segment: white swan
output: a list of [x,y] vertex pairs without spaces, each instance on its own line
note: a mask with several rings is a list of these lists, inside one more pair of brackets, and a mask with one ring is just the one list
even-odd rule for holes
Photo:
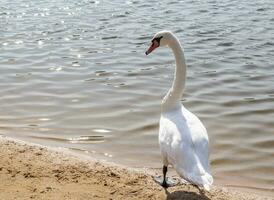
[[162,186],[167,188],[166,178],[167,168],[169,164],[172,165],[179,175],[184,179],[197,186],[204,188],[205,190],[209,190],[213,182],[213,179],[210,173],[209,156],[208,144],[209,144],[207,132],[201,121],[192,113],[185,108],[180,102],[181,97],[185,86],[186,72],[186,65],[183,51],[179,41],[175,35],[168,31],[161,31],[154,36],[150,47],[146,52],[146,56],[159,46],[167,46],[171,48],[175,56],[176,62],[175,76],[174,78],[173,85],[164,98],[162,102],[162,111],[160,120],[159,139],[160,148],[163,160],[163,179]]

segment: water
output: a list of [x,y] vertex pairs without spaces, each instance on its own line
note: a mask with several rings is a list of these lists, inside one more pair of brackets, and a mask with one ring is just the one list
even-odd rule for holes
[[52,146],[66,147],[102,159],[135,167],[161,168],[161,160],[157,143],[158,125],[161,99],[169,89],[173,79],[174,59],[169,49],[160,49],[148,56],[143,55],[153,35],[163,29],[172,30],[180,39],[183,45],[188,67],[187,87],[181,102],[201,119],[207,128],[211,142],[211,162],[216,184],[240,188],[270,196],[274,194],[274,121],[274,41],[274,4],[272,0],[252,1],[211,0],[203,1],[146,1],[122,0],[111,1],[105,0],[61,1],[37,1],[19,0],[12,2],[3,0],[0,4],[0,134]]

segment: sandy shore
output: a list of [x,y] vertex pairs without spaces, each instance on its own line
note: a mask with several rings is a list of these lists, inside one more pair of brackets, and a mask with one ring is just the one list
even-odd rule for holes
[[198,189],[190,185],[182,185],[170,188],[165,191],[163,188],[154,182],[150,174],[144,171],[139,171],[120,166],[113,165],[106,163],[101,163],[94,160],[75,155],[68,151],[63,151],[23,142],[0,136],[0,199],[6,200],[13,199],[87,199],[164,199],[201,200],[223,200],[258,199],[258,197],[250,196],[225,189],[215,187],[208,193],[201,194]]

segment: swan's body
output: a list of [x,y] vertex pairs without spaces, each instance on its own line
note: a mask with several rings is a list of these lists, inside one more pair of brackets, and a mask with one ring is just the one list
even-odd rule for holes
[[164,165],[167,166],[171,164],[179,175],[186,180],[196,185],[203,187],[208,190],[213,181],[209,171],[208,152],[208,139],[206,130],[201,122],[194,114],[190,112],[183,106],[179,106],[173,110],[163,112],[160,119],[159,142]]
[[150,48],[146,53],[147,55],[156,48],[160,46],[169,46],[172,50],[175,56],[176,62],[175,77],[171,88],[163,100],[162,105],[162,111],[160,120],[159,139],[160,148],[163,160],[164,169],[163,167],[164,179],[163,186],[167,187],[165,177],[167,171],[167,167],[169,164],[173,166],[177,173],[183,178],[193,184],[202,187],[208,191],[213,182],[213,179],[210,173],[209,156],[208,145],[209,145],[207,132],[201,121],[192,113],[185,108],[180,102],[181,97],[185,86],[186,72],[186,66],[183,51],[179,41],[171,32],[163,31],[155,35]]

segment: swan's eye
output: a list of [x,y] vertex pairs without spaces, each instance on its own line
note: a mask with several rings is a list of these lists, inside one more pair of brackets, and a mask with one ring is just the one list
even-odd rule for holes
[[160,40],[164,37],[162,36],[155,38],[152,40],[152,44],[155,40],[159,43],[157,44],[160,44]]

